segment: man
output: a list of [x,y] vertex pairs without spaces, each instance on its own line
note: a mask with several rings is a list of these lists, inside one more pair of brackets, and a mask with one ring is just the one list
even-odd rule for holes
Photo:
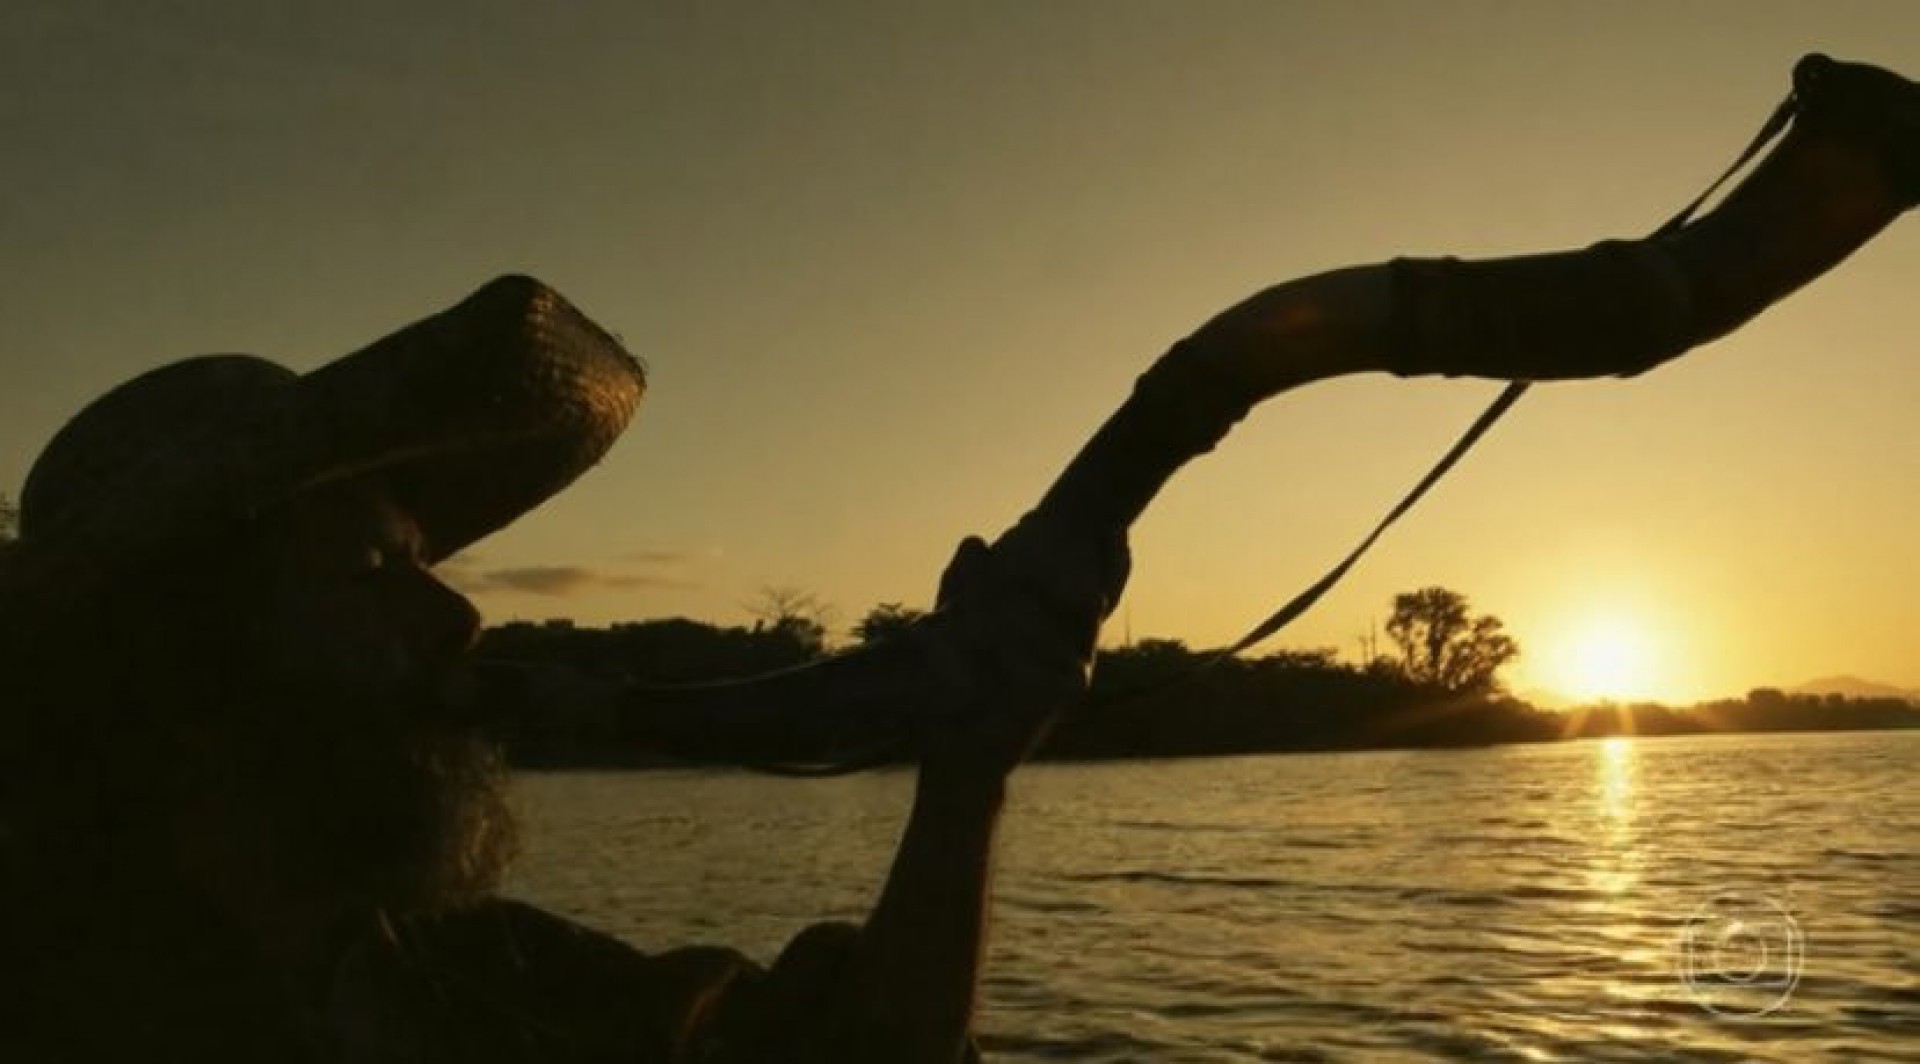
[[[921,772],[910,822],[878,901],[863,925],[809,928],[766,971],[723,949],[689,947],[651,956],[493,894],[514,840],[469,652],[479,623],[470,605],[431,576],[432,566],[551,496],[597,461],[634,412],[645,379],[612,339],[537,281],[506,277],[449,310],[304,377],[257,359],[224,355],[168,365],[113,391],[78,415],[42,453],[21,496],[20,539],[0,563],[0,673],[11,682],[0,761],[0,933],[12,983],[0,997],[0,1059],[31,1061],[955,1061],[969,1054],[992,840],[1007,777],[1084,686],[1097,626],[1125,583],[1124,523],[1090,519],[1120,481],[1081,478],[991,547],[968,540],[943,579],[940,611],[904,652],[856,661],[828,685],[750,684],[706,716],[669,705],[655,723],[670,747],[748,759],[806,748],[814,719],[780,714],[777,695],[911,690]],[[1796,71],[1797,121],[1786,139],[1720,209],[1671,237],[1528,259],[1365,266],[1275,287],[1220,315],[1161,363],[1105,430],[1097,468],[1176,453],[1161,477],[1267,393],[1359,369],[1556,379],[1640,372],[1730,329],[1836,263],[1920,199],[1920,88],[1883,71],[1811,58]]]
[[923,759],[921,795],[892,877],[862,932],[823,925],[765,974],[725,950],[687,950],[649,958],[545,914],[490,898],[513,847],[498,753],[462,691],[479,618],[429,567],[561,488],[598,459],[634,410],[644,378],[616,343],[537,281],[504,277],[458,306],[304,378],[246,356],[199,358],[161,368],[111,392],[70,422],[36,463],[22,496],[20,546],[6,573],[5,672],[21,686],[8,711],[6,956],[22,984],[0,1001],[6,1060],[790,1060],[862,1049],[881,1059],[956,1059],[966,1042],[979,960],[987,854],[1006,776],[1056,708],[1082,689],[1097,625],[1125,577],[1120,553],[1057,552],[1039,598],[1002,580],[978,544],[963,552],[966,602],[927,651],[929,672],[948,666],[959,679],[927,686],[930,700],[969,686],[985,711],[949,728]]

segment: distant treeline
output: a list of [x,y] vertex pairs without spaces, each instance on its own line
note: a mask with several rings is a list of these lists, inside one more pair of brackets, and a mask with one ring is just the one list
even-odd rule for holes
[[[1631,734],[1662,735],[1720,732],[1853,730],[1920,727],[1920,706],[1902,699],[1799,695],[1758,688],[1746,697],[1677,708],[1654,704],[1604,705],[1569,712],[1544,710],[1510,696],[1488,681],[1456,686],[1413,676],[1404,662],[1383,656],[1364,666],[1341,662],[1333,650],[1283,651],[1259,657],[1221,659],[1170,640],[1148,640],[1100,655],[1092,698],[1063,720],[1040,753],[1045,758],[1076,759],[1225,755],[1263,752],[1471,746]],[[785,623],[726,628],[677,618],[590,629],[563,622],[509,624],[486,631],[479,650],[485,656],[525,661],[562,663],[595,675],[665,683],[737,678],[804,663],[824,652],[812,632]],[[636,764],[633,751],[596,749],[575,735],[533,727],[512,737],[514,759],[528,765]]]

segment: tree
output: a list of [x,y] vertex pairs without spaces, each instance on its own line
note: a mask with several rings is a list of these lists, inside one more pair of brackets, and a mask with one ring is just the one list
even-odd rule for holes
[[873,644],[900,636],[916,622],[926,615],[925,611],[895,603],[882,603],[872,608],[853,628],[853,632],[862,644]]
[[833,608],[814,593],[792,586],[773,585],[761,587],[755,599],[745,605],[748,613],[757,619],[756,630],[790,639],[810,657],[825,653],[829,627],[833,614]]
[[1399,652],[1401,669],[1410,680],[1459,692],[1486,692],[1498,689],[1497,671],[1520,655],[1517,642],[1504,632],[1503,622],[1491,615],[1474,616],[1464,595],[1442,587],[1429,587],[1396,596],[1386,630]]

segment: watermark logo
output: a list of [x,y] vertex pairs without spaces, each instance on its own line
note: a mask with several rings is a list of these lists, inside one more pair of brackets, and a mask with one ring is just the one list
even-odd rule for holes
[[1805,937],[1798,923],[1784,905],[1768,896],[1731,892],[1714,896],[1691,914],[1679,937],[1679,961],[1681,980],[1701,1007],[1719,1016],[1750,1018],[1765,1016],[1785,1006],[1799,984],[1805,960]]

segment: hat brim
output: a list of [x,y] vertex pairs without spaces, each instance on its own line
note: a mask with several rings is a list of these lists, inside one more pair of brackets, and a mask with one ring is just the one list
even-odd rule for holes
[[314,449],[296,464],[306,473],[295,489],[380,474],[398,503],[423,529],[427,560],[437,563],[504,527],[561,491],[601,460],[628,425],[645,390],[645,372],[614,338],[551,289],[531,278],[512,276],[494,280],[455,307],[407,327],[300,379],[293,410],[298,420],[289,438]]
[[[225,532],[321,485],[378,476],[422,531],[426,561],[438,562],[496,531],[555,495],[603,457],[627,426],[645,390],[645,372],[613,337],[540,281],[511,275],[487,284],[459,303],[302,377],[251,357],[225,355],[167,367],[148,376],[173,375],[177,392],[199,388],[192,425],[182,421],[177,403],[168,424],[139,426],[155,441],[135,461],[89,467],[86,440],[127,431],[130,423],[168,420],[136,409],[161,389],[134,381],[92,405],[55,437],[22,492],[22,535],[0,581],[17,591],[23,582],[85,595],[100,583],[164,563],[190,544]],[[220,389],[248,399],[222,409]]]

